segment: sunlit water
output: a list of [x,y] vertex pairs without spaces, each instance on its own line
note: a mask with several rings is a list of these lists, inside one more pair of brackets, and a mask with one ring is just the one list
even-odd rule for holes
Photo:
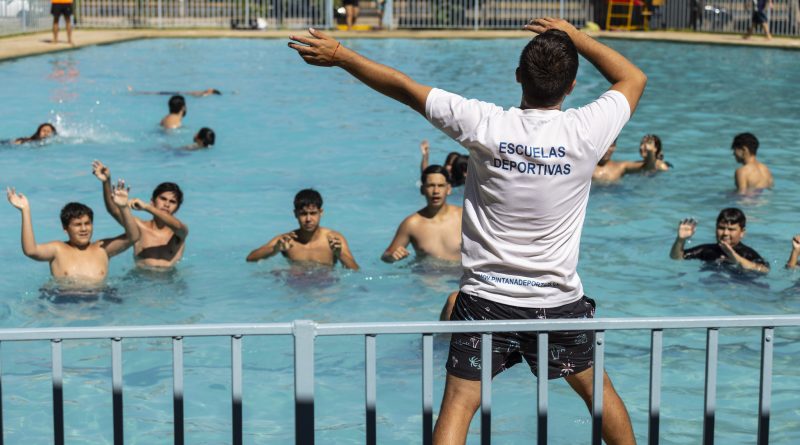
[[[60,305],[40,297],[49,280],[47,265],[26,259],[19,248],[20,213],[7,204],[0,217],[3,280],[0,319],[1,327],[97,326],[314,320],[322,322],[434,320],[446,294],[457,286],[457,272],[447,267],[420,274],[426,267],[384,264],[378,259],[403,217],[425,204],[418,191],[419,140],[431,139],[433,163],[459,148],[414,113],[366,88],[340,70],[307,67],[281,41],[221,40],[147,40],[0,63],[3,99],[0,140],[30,135],[40,122],[53,121],[62,135],[44,146],[0,146],[0,179],[30,197],[37,240],[64,239],[57,215],[64,202],[82,201],[95,209],[95,239],[115,235],[122,231],[103,209],[100,184],[91,174],[91,161],[98,158],[131,184],[132,194],[145,199],[159,181],[176,181],[187,195],[178,216],[191,227],[184,259],[172,273],[136,272],[129,251],[112,260],[109,283],[118,298]],[[618,185],[593,189],[583,237],[580,270],[588,294],[598,300],[598,317],[775,314],[798,313],[798,274],[783,269],[793,233],[800,231],[796,221],[797,53],[775,50],[614,41],[609,43],[643,67],[651,79],[639,109],[620,137],[616,159],[636,159],[639,138],[646,133],[658,133],[674,170],[654,177],[630,176]],[[343,44],[400,68],[419,81],[506,106],[519,104],[519,86],[512,80],[522,40],[452,41],[396,40],[352,40]],[[291,443],[294,437],[292,344],[289,337],[244,338],[244,423],[246,443]],[[316,434],[319,443],[363,443],[363,339],[321,338],[317,339]],[[252,265],[244,262],[247,252],[296,225],[290,203],[295,192],[308,186],[320,190],[325,200],[323,225],[343,232],[363,270],[357,273],[292,270],[280,257]],[[167,340],[125,340],[124,345],[125,432],[127,443],[166,444],[172,442],[171,345]],[[7,443],[48,444],[52,439],[49,344],[3,344],[3,421]],[[110,349],[106,341],[64,342],[66,433],[69,444],[111,443]],[[421,427],[421,340],[415,336],[378,337],[378,442],[419,444]],[[230,340],[186,340],[186,441],[194,445],[230,442]],[[702,438],[705,331],[665,332],[661,444],[697,444]],[[719,443],[754,443],[757,423],[760,330],[738,330],[721,332],[716,429]],[[700,221],[693,245],[713,241],[713,223],[720,208],[741,206],[749,217],[746,241],[771,263],[772,273],[756,280],[732,280],[722,272],[702,271],[698,262],[673,262],[667,256],[679,219],[692,215]],[[647,428],[649,333],[607,333],[607,368],[630,410],[638,438],[645,441]],[[498,444],[530,443],[535,436],[535,383],[527,369],[520,365],[498,377],[494,386],[493,431]],[[798,329],[776,330],[771,443],[790,444],[800,441]],[[729,147],[734,134],[752,130],[762,142],[759,156],[775,174],[776,189],[746,200],[732,195],[735,163]],[[592,427],[586,408],[561,380],[550,384],[550,432],[552,444],[585,444]],[[131,95],[128,86],[144,91],[219,88],[224,95],[189,99],[185,128],[166,135],[157,128],[169,97]],[[565,105],[581,105],[603,93],[607,82],[584,60],[576,89]],[[217,131],[216,147],[191,153],[180,150],[203,125]],[[436,339],[434,399],[437,409],[443,384],[446,338]],[[479,423],[475,421],[469,442],[478,443]],[[458,189],[451,201],[463,199]]]

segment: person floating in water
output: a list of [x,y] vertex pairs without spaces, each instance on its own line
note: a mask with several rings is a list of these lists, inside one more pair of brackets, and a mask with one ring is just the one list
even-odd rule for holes
[[786,264],[786,268],[793,269],[797,267],[798,257],[800,254],[800,234],[793,237],[791,242],[792,246],[789,259]]
[[86,289],[97,289],[102,285],[107,275],[109,258],[120,253],[139,240],[140,233],[128,206],[128,189],[122,179],[116,185],[110,187],[112,202],[121,216],[121,221],[126,233],[115,237],[92,242],[93,228],[93,211],[83,204],[72,202],[65,205],[61,211],[60,217],[63,228],[68,237],[68,241],[53,241],[40,244],[36,242],[32,224],[30,206],[27,198],[12,187],[7,188],[7,197],[12,206],[20,210],[22,217],[22,250],[26,256],[37,261],[49,261],[52,276],[66,285]]
[[161,127],[165,129],[176,129],[181,127],[183,117],[185,117],[187,113],[187,109],[184,96],[178,95],[174,95],[168,100],[169,113],[160,122]]
[[632,173],[654,172],[669,170],[670,165],[663,160],[662,146],[660,138],[655,135],[646,135],[641,139],[639,151],[642,161],[614,161],[611,158],[617,147],[617,142],[615,139],[596,166],[592,176],[592,180],[603,183],[611,183],[619,181],[625,174]]
[[323,203],[321,195],[314,189],[304,189],[297,193],[294,199],[294,214],[298,221],[300,227],[293,231],[276,236],[266,244],[250,252],[245,260],[252,262],[271,257],[280,253],[291,261],[316,263],[333,266],[338,259],[346,269],[359,270],[358,266],[343,235],[338,232],[319,226],[323,211],[322,207]]
[[705,244],[689,249],[684,249],[686,241],[694,235],[697,223],[694,219],[684,219],[679,224],[676,238],[670,252],[670,257],[675,260],[696,259],[709,263],[726,264],[734,265],[746,271],[752,271],[767,274],[769,270],[769,264],[753,249],[740,242],[746,233],[746,216],[739,208],[726,208],[719,213],[716,223],[716,244]]
[[44,123],[39,125],[37,129],[33,135],[29,137],[25,137],[14,139],[11,143],[16,145],[23,144],[31,142],[35,142],[42,141],[49,138],[57,135],[56,128],[52,124],[48,123]]
[[747,194],[756,191],[773,187],[774,182],[772,174],[767,166],[757,160],[756,155],[759,145],[758,139],[752,133],[742,133],[735,136],[731,146],[736,162],[744,164],[735,171],[735,185],[739,194]]
[[[137,217],[132,217],[141,235],[134,245],[134,259],[137,266],[155,269],[171,268],[181,259],[184,252],[185,242],[189,232],[189,227],[174,215],[179,209],[183,201],[183,192],[177,184],[169,182],[165,182],[160,184],[154,189],[149,203],[136,198],[130,199],[130,209],[147,212],[153,217],[149,220],[144,220]],[[112,183],[110,170],[102,162],[95,160],[92,165],[94,174],[102,183],[104,203],[109,214],[120,223],[124,222],[123,214],[118,207],[114,205]]]
[[204,97],[212,95],[223,95],[219,90],[210,88],[203,90],[181,91],[134,91],[133,87],[127,86],[128,90],[131,94],[140,95],[163,95],[176,96],[180,95],[196,97]]
[[410,255],[406,248],[411,242],[417,257],[432,257],[448,261],[457,262],[461,260],[461,225],[462,211],[461,207],[453,205],[447,203],[447,197],[452,190],[446,170],[441,165],[429,165],[422,174],[420,191],[426,200],[426,206],[403,220],[397,229],[394,238],[381,257],[384,262],[391,263],[402,260]]
[[[464,185],[466,178],[467,166],[469,157],[456,152],[449,152],[446,157],[443,166],[449,176],[449,181],[452,187],[456,187]],[[420,173],[424,172],[429,165],[430,144],[426,139],[420,142],[421,159],[420,168]]]
[[188,150],[193,150],[205,148],[209,148],[215,144],[215,134],[213,130],[207,127],[202,127],[196,134],[193,139],[193,144],[184,148]]

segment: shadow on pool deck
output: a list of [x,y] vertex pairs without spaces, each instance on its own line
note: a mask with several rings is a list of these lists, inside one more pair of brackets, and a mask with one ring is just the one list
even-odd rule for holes
[[[60,51],[65,51],[86,46],[108,44],[146,38],[249,38],[288,39],[289,34],[301,34],[303,30],[248,31],[205,29],[155,30],[81,30],[74,31],[74,40],[78,43],[74,47],[62,42],[55,44],[50,43],[52,34],[48,31],[0,38],[0,60],[5,60],[34,55]],[[796,50],[800,49],[800,39],[776,37],[769,41],[757,35],[745,41],[740,34],[721,34],[669,31],[631,32],[600,32],[589,32],[593,37],[681,42],[690,43],[753,46]],[[393,31],[375,31],[361,32],[333,31],[329,33],[338,38],[410,38],[433,39],[439,38],[468,39],[527,38],[532,34],[526,31],[456,30],[397,30]]]

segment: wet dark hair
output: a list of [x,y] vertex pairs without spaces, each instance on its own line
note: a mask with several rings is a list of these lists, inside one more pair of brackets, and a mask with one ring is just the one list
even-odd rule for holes
[[174,95],[168,100],[169,113],[174,114],[181,112],[186,106],[185,98],[180,95]]
[[532,105],[547,107],[557,105],[567,93],[576,77],[579,63],[577,51],[573,42],[565,32],[558,30],[549,30],[532,39],[522,51],[517,71],[522,88],[525,101]]
[[82,203],[70,202],[63,207],[60,213],[60,219],[64,230],[68,227],[71,220],[83,217],[83,216],[88,215],[91,222],[93,222],[93,213],[92,209]]
[[422,188],[425,185],[427,177],[432,174],[440,174],[444,176],[448,184],[452,184],[450,175],[447,171],[443,166],[437,164],[433,164],[428,166],[421,174],[421,178]]
[[736,135],[732,143],[731,149],[744,148],[753,155],[756,155],[759,146],[759,142],[755,135],[751,133],[747,132]]
[[323,201],[320,193],[313,189],[303,189],[296,194],[294,200],[294,207],[295,211],[301,210],[305,207],[310,206],[315,206],[319,209],[322,209]]
[[743,230],[746,225],[746,219],[745,215],[741,209],[735,208],[726,208],[721,211],[718,216],[716,223],[718,226],[722,223],[731,225],[738,224]]
[[219,90],[215,89],[212,89],[211,92],[211,94],[218,95],[222,95],[222,94]]
[[175,183],[169,182],[163,182],[156,187],[152,192],[151,201],[155,202],[156,198],[162,194],[166,192],[173,192],[178,202],[176,210],[179,209],[182,204],[183,200],[183,193],[179,186]]
[[28,139],[31,140],[41,140],[40,132],[41,132],[43,128],[48,127],[51,129],[54,136],[58,134],[57,133],[56,129],[52,124],[48,123],[44,123],[38,126],[36,132]]
[[461,186],[465,183],[467,175],[468,168],[469,156],[465,155],[460,155],[453,163],[451,170],[452,182],[451,180],[453,186]]
[[203,147],[208,147],[214,145],[215,141],[215,134],[213,130],[207,127],[202,127],[198,132],[195,139],[198,139]]
[[460,155],[460,153],[456,152],[451,152],[449,153],[448,153],[445,159],[444,166],[452,165],[457,159]]
[[657,135],[653,134],[647,134],[642,138],[642,142],[648,141],[652,141],[656,148],[656,158],[662,160],[663,160],[662,145],[661,139]]

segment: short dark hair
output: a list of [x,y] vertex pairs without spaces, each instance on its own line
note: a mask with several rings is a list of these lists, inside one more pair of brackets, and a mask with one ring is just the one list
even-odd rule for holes
[[64,230],[68,227],[71,220],[83,217],[83,216],[88,215],[89,219],[93,222],[93,212],[91,208],[81,203],[75,202],[70,202],[63,207],[60,213],[60,219]]
[[719,213],[716,224],[718,225],[722,223],[727,224],[738,224],[743,230],[746,225],[746,219],[745,215],[741,209],[735,208],[725,208]]
[[185,99],[182,95],[173,95],[168,102],[169,111],[173,114],[181,112],[181,110],[185,108],[186,104]]
[[448,153],[445,159],[444,166],[451,165],[455,162],[460,155],[460,153],[456,152],[451,152],[449,153]]
[[30,140],[40,140],[41,138],[40,134],[43,128],[48,127],[52,130],[52,135],[57,135],[57,132],[55,126],[50,123],[44,123],[38,126],[36,131],[30,138]]
[[444,176],[448,184],[452,183],[450,175],[447,171],[443,166],[437,164],[433,164],[428,166],[421,174],[421,182],[424,187],[427,177],[432,174],[440,174]]
[[219,90],[215,89],[211,89],[211,94],[216,95],[222,95],[222,94]]
[[214,145],[215,141],[215,134],[213,130],[207,127],[204,127],[199,130],[197,134],[197,138],[200,142],[203,147],[208,147]]
[[573,42],[565,32],[558,30],[548,30],[532,39],[524,48],[520,57],[518,72],[525,100],[531,104],[538,106],[552,106],[558,104],[567,93],[576,77],[579,63],[577,51]]
[[453,186],[459,186],[464,185],[467,176],[469,157],[468,155],[459,155],[459,157],[454,161],[451,169],[452,183]]
[[305,207],[310,206],[315,206],[319,209],[322,209],[323,201],[320,193],[313,189],[303,189],[296,194],[294,200],[294,207],[295,211],[301,210]]
[[652,141],[656,148],[656,159],[663,159],[662,146],[662,141],[657,135],[653,134],[647,134],[642,138],[642,142],[648,141]]
[[731,146],[732,149],[740,148],[746,148],[752,155],[756,155],[759,146],[759,142],[755,135],[751,133],[747,132],[746,133],[742,133],[735,136]]
[[183,200],[183,193],[179,186],[175,183],[169,182],[163,182],[156,187],[153,191],[151,197],[151,201],[155,202],[156,198],[160,195],[166,192],[172,192],[175,196],[178,203],[176,210],[179,209],[182,204]]

